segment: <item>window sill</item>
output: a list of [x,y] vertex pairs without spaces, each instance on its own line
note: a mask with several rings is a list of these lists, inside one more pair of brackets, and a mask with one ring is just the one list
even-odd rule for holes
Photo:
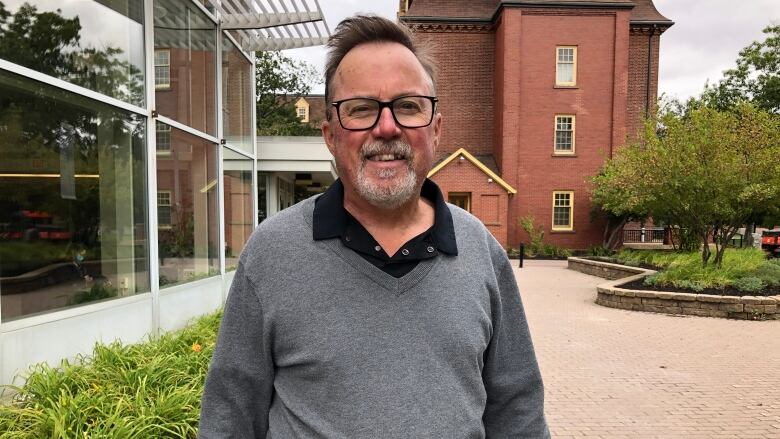
[[569,230],[562,230],[564,229],[558,230],[554,229],[549,233],[554,234],[574,234],[577,232],[573,229]]
[[552,153],[551,155],[552,157],[565,158],[576,158],[578,154],[574,153]]
[[554,85],[553,89],[579,89],[579,86],[575,85]]

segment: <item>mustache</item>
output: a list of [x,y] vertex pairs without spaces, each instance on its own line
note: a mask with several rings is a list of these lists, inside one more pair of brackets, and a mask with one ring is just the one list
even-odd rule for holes
[[364,160],[376,155],[392,154],[400,158],[408,160],[412,158],[412,149],[409,144],[401,140],[383,141],[377,140],[362,146],[361,151],[361,155]]

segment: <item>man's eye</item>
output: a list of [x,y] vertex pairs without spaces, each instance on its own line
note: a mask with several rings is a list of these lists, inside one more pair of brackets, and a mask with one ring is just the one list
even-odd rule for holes
[[366,105],[357,105],[359,106],[350,107],[347,112],[349,116],[355,116],[353,117],[363,116],[373,111],[373,107]]
[[402,111],[407,112],[417,112],[421,111],[421,107],[418,102],[411,100],[402,100],[404,101],[399,101],[395,104],[395,108]]

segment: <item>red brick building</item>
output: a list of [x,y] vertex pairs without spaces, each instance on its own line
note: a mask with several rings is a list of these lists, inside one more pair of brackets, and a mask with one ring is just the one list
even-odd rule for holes
[[466,207],[484,222],[504,246],[515,246],[528,239],[518,220],[530,214],[545,231],[546,242],[577,250],[601,243],[605,221],[591,218],[589,177],[597,173],[607,158],[641,127],[641,120],[656,102],[660,35],[674,23],[660,14],[649,0],[400,0],[399,19],[423,38],[431,40],[439,67],[438,95],[444,120],[438,165],[429,174],[453,203]]

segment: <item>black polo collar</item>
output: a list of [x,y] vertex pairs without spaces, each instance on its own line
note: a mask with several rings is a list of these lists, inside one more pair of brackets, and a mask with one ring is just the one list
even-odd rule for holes
[[[313,215],[313,240],[320,240],[341,237],[346,230],[349,223],[349,215],[343,205],[343,185],[338,178],[321,196],[316,199]],[[432,202],[434,206],[434,224],[431,230],[432,241],[439,251],[452,255],[458,255],[456,238],[451,214],[437,185],[429,179],[425,179],[421,189],[421,196]]]

